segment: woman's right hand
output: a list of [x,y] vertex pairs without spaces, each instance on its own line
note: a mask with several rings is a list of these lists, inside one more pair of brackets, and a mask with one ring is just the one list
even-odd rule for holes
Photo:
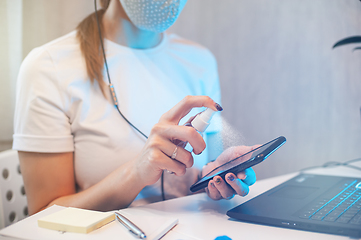
[[[210,97],[204,96],[187,96],[169,111],[162,115],[158,123],[154,125],[147,141],[141,152],[134,161],[135,170],[138,174],[138,178],[145,186],[153,184],[159,179],[164,169],[167,170],[178,176],[183,176],[188,168],[192,167],[193,163],[193,158],[191,153],[173,143],[174,140],[188,141],[193,148],[193,152],[196,154],[200,154],[205,149],[206,145],[201,135],[192,127],[178,125],[180,120],[189,113],[192,108],[197,107],[207,107],[217,111],[217,105]],[[176,150],[176,156],[173,160],[171,156]]]
[[33,214],[41,210],[54,204],[88,209],[92,209],[106,211],[123,208],[128,206],[145,186],[155,183],[160,177],[164,169],[174,172],[175,175],[180,176],[184,174],[187,168],[193,166],[193,159],[191,153],[179,147],[174,161],[171,157],[176,147],[172,140],[177,139],[184,141],[188,141],[193,146],[195,155],[200,153],[205,149],[205,144],[202,138],[193,128],[184,126],[178,126],[179,120],[185,116],[193,107],[208,107],[216,110],[215,102],[207,96],[188,96],[169,111],[163,115],[159,121],[152,129],[146,144],[136,158],[122,165],[116,169],[99,182],[81,192],[76,192],[76,183],[74,171],[74,161],[73,152],[65,153],[51,153],[19,152],[19,158],[28,202],[29,214]]

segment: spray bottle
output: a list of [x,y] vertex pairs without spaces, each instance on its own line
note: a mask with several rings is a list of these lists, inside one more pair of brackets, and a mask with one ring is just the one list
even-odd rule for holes
[[[209,108],[206,109],[206,110],[195,116],[195,118],[189,123],[185,124],[185,126],[193,127],[202,137],[203,135],[203,133],[209,125],[210,123],[210,121],[215,111]],[[179,147],[181,147],[191,152],[193,151],[193,149],[191,145],[186,141],[174,140],[173,142]]]

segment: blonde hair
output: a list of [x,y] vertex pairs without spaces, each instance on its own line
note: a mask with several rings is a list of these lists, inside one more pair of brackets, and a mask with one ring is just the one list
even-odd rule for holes
[[93,13],[88,16],[78,24],[77,28],[77,37],[80,43],[80,48],[83,55],[85,59],[87,74],[93,84],[95,80],[99,85],[104,96],[106,96],[105,91],[105,85],[102,74],[104,65],[104,61],[102,53],[98,27],[97,23],[96,12],[100,21],[100,28],[103,29],[102,24],[103,15],[108,7],[111,0],[100,0],[101,9]]

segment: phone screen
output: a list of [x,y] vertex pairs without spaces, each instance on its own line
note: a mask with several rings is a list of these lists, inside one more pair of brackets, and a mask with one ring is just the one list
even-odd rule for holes
[[191,187],[191,191],[194,192],[206,187],[207,187],[209,180],[213,179],[217,175],[221,176],[224,180],[224,176],[228,173],[231,172],[235,174],[244,170],[261,162],[265,159],[276,150],[285,143],[286,139],[285,137],[281,136],[263,145],[232,160],[214,169],[206,175],[193,185]]

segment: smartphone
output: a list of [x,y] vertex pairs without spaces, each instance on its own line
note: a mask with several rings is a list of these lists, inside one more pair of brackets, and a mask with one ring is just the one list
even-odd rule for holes
[[214,177],[218,175],[225,181],[225,175],[230,172],[236,174],[246,169],[262,162],[263,161],[286,142],[286,137],[281,136],[268,142],[263,145],[236,158],[217,167],[210,172],[190,187],[190,191],[194,192],[198,191],[208,186],[208,182]]

